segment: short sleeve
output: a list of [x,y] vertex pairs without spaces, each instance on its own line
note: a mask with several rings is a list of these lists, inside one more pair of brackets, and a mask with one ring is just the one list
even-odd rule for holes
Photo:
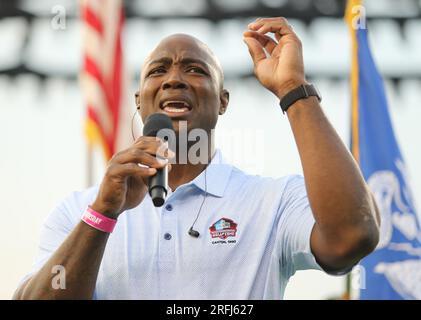
[[60,246],[71,232],[80,220],[84,209],[92,200],[93,189],[88,189],[82,192],[73,192],[61,201],[48,215],[41,227],[37,253],[33,262],[31,270],[28,274],[24,276],[20,282],[20,285],[42,268],[52,255]]
[[58,206],[52,210],[43,224],[41,228],[40,237],[37,253],[32,265],[31,271],[23,277],[19,284],[19,285],[23,283],[34,274],[41,269],[51,256],[55,252],[71,231],[73,226],[63,209],[62,206]]
[[293,275],[296,271],[300,270],[313,269],[322,270],[311,251],[310,242],[311,233],[314,226],[315,222],[309,203],[303,177],[299,176],[291,176],[287,182],[282,196],[279,209],[280,215],[277,238],[279,242],[281,265],[286,270],[289,275]]

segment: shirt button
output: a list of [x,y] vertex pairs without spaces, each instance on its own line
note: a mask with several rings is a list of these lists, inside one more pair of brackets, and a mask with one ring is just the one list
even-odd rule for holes
[[165,208],[167,211],[172,211],[173,207],[171,204],[167,204]]
[[166,240],[170,240],[172,238],[171,234],[167,233],[164,234],[164,239]]

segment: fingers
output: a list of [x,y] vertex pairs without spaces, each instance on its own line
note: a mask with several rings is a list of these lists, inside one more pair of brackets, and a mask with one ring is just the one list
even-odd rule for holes
[[169,160],[156,157],[140,149],[133,148],[118,156],[114,159],[114,163],[123,164],[129,163],[133,163],[139,166],[149,167],[154,168],[158,168],[156,169],[163,168],[168,162]]
[[248,27],[250,30],[258,32],[262,34],[269,32],[275,33],[275,35],[278,34],[278,36],[292,35],[296,36],[294,32],[286,19],[282,17],[277,17],[275,18],[260,18],[249,24]]
[[108,168],[107,173],[110,177],[122,177],[122,178],[130,176],[137,177],[141,178],[148,177],[155,175],[158,169],[154,168],[142,167],[134,163],[115,163]]
[[[300,43],[299,39],[294,32],[286,19],[282,17],[278,17],[274,18],[259,18],[248,25],[249,30],[244,32],[244,41],[248,47],[251,56],[255,65],[262,60],[266,58],[265,50],[271,55],[278,45],[284,39],[288,41],[296,41]],[[269,32],[275,34],[276,41],[267,35],[265,34]]]
[[154,137],[140,137],[133,146],[125,150],[118,153],[111,159],[110,164],[127,164],[132,163],[137,166],[141,166],[153,168],[161,168],[168,164],[168,160],[176,155],[168,148],[168,143]]
[[251,37],[255,39],[259,42],[262,47],[264,47],[269,54],[272,54],[273,50],[276,48],[277,44],[275,40],[268,36],[257,32],[255,31],[247,31],[243,34],[245,38],[250,37]]
[[133,146],[134,147],[138,147],[143,150],[153,155],[163,158],[171,158],[175,156],[174,152],[169,149],[168,143],[163,141],[162,139],[156,137],[140,136],[135,142]]
[[254,64],[256,66],[260,61],[265,59],[266,55],[261,44],[253,37],[245,37],[243,40],[246,44],[248,48]]

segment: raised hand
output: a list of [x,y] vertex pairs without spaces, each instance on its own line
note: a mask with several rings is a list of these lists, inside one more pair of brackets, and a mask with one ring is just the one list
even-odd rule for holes
[[[254,64],[254,71],[257,78],[261,84],[280,98],[293,89],[306,82],[305,77],[301,42],[286,19],[282,17],[274,18],[259,18],[248,25],[249,30],[244,32],[243,39],[248,48]],[[273,33],[275,37],[275,40],[266,34]]]

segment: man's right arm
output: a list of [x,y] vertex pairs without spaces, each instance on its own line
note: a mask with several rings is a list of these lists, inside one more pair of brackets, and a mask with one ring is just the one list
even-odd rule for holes
[[[109,234],[98,230],[81,221],[76,226],[41,269],[19,287],[14,295],[13,299],[92,299],[99,269]],[[168,145],[158,138],[142,136],[129,148],[114,155],[109,163],[95,201],[91,206],[93,210],[113,219],[117,219],[122,212],[137,206],[142,202],[148,190],[147,179],[156,173],[158,169],[166,166],[169,162],[160,159],[175,157],[174,153],[168,149]],[[65,290],[61,286],[53,285],[57,270],[65,270]],[[160,160],[156,157],[158,153]]]
[[[20,287],[15,293],[13,299],[92,299],[94,291],[99,268],[107,241],[109,234],[95,229],[81,221],[74,229],[43,267]],[[58,275],[53,271],[57,269],[56,265],[62,267],[64,271],[64,285],[57,288],[53,285],[54,277]]]

